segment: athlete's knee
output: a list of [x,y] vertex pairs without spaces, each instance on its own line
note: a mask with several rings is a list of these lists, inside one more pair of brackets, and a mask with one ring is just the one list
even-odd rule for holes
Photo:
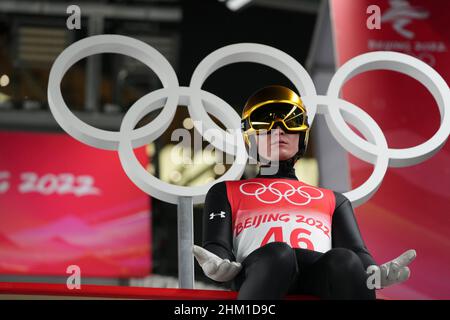
[[260,255],[258,260],[264,260],[264,262],[267,266],[277,270],[293,271],[297,271],[297,265],[296,259],[295,252],[288,244],[281,242],[271,242],[259,248],[259,253]]
[[375,293],[367,287],[367,274],[365,271],[362,261],[355,252],[344,248],[335,248],[323,254],[326,260],[325,264],[328,282],[329,291],[326,296],[327,298],[336,299],[375,299]]
[[327,268],[329,272],[333,275],[342,279],[343,278],[351,279],[355,277],[355,273],[360,273],[364,272],[363,264],[357,254],[351,250],[343,248],[335,248],[325,253],[327,260]]
[[267,255],[274,260],[288,262],[293,261],[296,259],[295,255],[295,251],[287,244],[283,242],[272,242],[265,245],[260,248],[262,251],[267,252]]

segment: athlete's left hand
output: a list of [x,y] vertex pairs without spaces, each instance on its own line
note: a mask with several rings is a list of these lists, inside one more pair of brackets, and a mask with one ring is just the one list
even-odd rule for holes
[[380,266],[381,278],[381,288],[385,288],[394,284],[401,283],[407,280],[410,276],[410,270],[408,266],[416,257],[416,251],[412,249],[405,252],[397,258],[385,263]]

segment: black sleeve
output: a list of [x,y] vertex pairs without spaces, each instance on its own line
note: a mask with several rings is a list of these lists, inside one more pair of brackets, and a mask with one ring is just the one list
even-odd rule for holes
[[332,220],[332,247],[335,248],[340,247],[349,249],[355,252],[360,258],[365,268],[366,268],[370,265],[376,265],[375,261],[368,251],[362,238],[360,232],[353,210],[351,202],[345,196],[338,192],[334,192],[336,199],[336,205]]
[[231,207],[228,200],[226,186],[226,182],[219,182],[211,187],[206,196],[203,215],[203,236],[202,247],[215,254],[223,259],[228,259],[231,261],[236,261],[233,251],[232,226],[232,216]]

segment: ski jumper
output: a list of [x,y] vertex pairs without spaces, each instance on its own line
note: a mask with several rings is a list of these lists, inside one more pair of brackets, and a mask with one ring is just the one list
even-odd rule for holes
[[350,201],[341,193],[307,184],[297,179],[292,162],[281,160],[279,170],[275,175],[265,176],[259,174],[256,178],[236,181],[226,181],[215,184],[208,192],[205,202],[203,220],[203,247],[221,258],[241,262],[244,269],[230,282],[232,289],[239,291],[238,299],[281,299],[286,293],[299,294],[312,294],[324,299],[375,299],[375,291],[367,288],[367,266],[376,264],[367,249],[361,237]]

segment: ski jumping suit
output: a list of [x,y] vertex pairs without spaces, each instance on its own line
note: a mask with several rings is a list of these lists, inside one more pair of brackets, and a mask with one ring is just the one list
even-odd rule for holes
[[223,259],[241,262],[243,269],[229,284],[233,290],[239,291],[238,299],[281,299],[287,294],[308,294],[317,296],[323,299],[375,299],[375,291],[367,288],[367,266],[376,264],[362,240],[350,201],[341,193],[309,185],[297,179],[293,166],[288,162],[281,161],[279,169],[275,175],[264,176],[260,173],[256,178],[237,181],[226,181],[215,184],[206,195],[203,218],[203,247]]

